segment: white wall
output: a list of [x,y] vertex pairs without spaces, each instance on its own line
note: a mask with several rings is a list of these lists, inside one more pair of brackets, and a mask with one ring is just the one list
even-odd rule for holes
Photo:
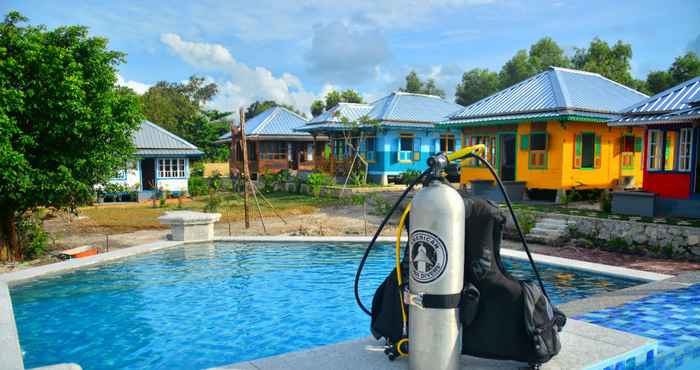
[[127,163],[126,179],[112,179],[108,182],[115,184],[125,185],[134,190],[141,190],[140,187],[141,176],[140,167],[140,161],[134,161],[131,163]]

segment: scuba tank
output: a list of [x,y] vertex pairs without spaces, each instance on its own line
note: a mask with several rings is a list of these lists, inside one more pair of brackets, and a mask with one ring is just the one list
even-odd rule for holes
[[411,230],[409,240],[409,332],[410,344],[409,369],[414,370],[437,369],[458,370],[462,344],[459,310],[464,274],[465,206],[459,193],[449,185],[442,182],[440,178],[431,176],[426,185],[413,197],[410,219]]
[[[391,361],[400,356],[408,356],[410,370],[441,369],[458,369],[460,353],[487,358],[520,361],[537,368],[559,353],[561,347],[558,333],[566,323],[566,316],[551,304],[502,182],[491,164],[476,154],[485,152],[484,145],[476,145],[448,155],[440,153],[428,159],[429,168],[409,185],[384,219],[364,253],[355,277],[355,298],[360,308],[372,317],[371,328],[374,338],[386,338],[385,353]],[[505,218],[497,206],[482,200],[461,197],[442,176],[451,159],[472,158],[479,161],[491,172],[501,191],[538,282],[519,281],[508,274],[500,260],[500,244]],[[412,188],[421,181],[425,185],[404,210],[397,229],[396,250],[396,267],[375,292],[371,312],[360,302],[358,282],[368,255],[382,229]],[[402,261],[400,257],[401,234],[408,217],[409,242]]]

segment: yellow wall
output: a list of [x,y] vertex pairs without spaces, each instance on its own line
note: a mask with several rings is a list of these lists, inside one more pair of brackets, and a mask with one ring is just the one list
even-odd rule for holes
[[222,176],[227,177],[229,176],[229,162],[211,162],[209,163],[204,163],[204,177],[211,177],[214,172],[218,171]]
[[[635,152],[634,169],[622,171],[621,166],[621,136],[627,132],[631,132],[637,137],[643,137],[644,133],[643,129],[611,128],[602,123],[572,122],[549,121],[546,125],[548,136],[547,169],[531,169],[528,165],[528,150],[520,150],[522,136],[530,133],[531,124],[527,122],[521,123],[517,126],[517,146],[516,181],[525,181],[528,188],[547,189],[568,189],[574,186],[581,189],[592,188],[610,188],[615,186],[622,176],[635,176],[635,185],[641,186],[643,173],[641,167],[641,153]],[[592,132],[601,137],[601,164],[599,169],[575,169],[573,165],[576,133]],[[461,174],[461,182],[466,183],[472,180],[488,180],[493,179],[487,169],[480,168],[463,168]],[[465,135],[480,134],[479,129],[464,128]]]

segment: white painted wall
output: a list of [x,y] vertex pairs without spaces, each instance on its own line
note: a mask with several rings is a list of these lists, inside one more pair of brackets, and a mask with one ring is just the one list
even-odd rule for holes
[[127,163],[126,179],[112,179],[108,182],[115,184],[125,185],[129,187],[130,189],[139,191],[140,189],[141,174],[140,169],[140,161],[134,161],[131,163]]

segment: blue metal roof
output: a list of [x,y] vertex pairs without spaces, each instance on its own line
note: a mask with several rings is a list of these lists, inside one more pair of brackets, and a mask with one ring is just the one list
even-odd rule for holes
[[[245,131],[247,136],[309,136],[309,133],[295,131],[295,129],[304,126],[307,122],[305,118],[283,107],[277,106],[265,110],[249,120],[245,124]],[[219,140],[227,140],[231,138],[231,133],[229,132],[219,137]]]
[[310,120],[308,125],[313,125],[323,123],[336,123],[340,122],[342,117],[344,117],[351,121],[357,121],[359,118],[368,114],[372,107],[368,104],[348,103],[342,102]]
[[450,102],[437,96],[399,92],[393,92],[393,93],[372,103],[372,110],[368,113],[369,118],[384,121],[407,122],[433,124],[437,122],[445,119],[452,114],[464,108],[460,105]]
[[149,121],[143,121],[140,127],[134,134],[132,139],[135,147],[137,148],[136,155],[143,156],[167,155],[190,156],[201,156],[204,152],[198,151],[197,147],[174,134]]
[[610,121],[608,125],[615,126],[633,125],[638,124],[643,125],[648,124],[673,122],[697,119],[700,111],[698,104],[700,100],[700,76],[673,87],[628,107],[624,109],[620,116]]
[[369,119],[379,121],[381,126],[392,127],[420,128],[425,127],[432,128],[435,122],[442,120],[463,107],[436,96],[401,92],[394,92],[370,104],[359,104],[341,103],[313,119],[305,126],[296,131],[329,131],[346,129],[340,123],[340,117],[345,117],[352,121],[356,121],[361,117],[365,116]]
[[450,117],[450,121],[443,121],[442,124],[452,124],[465,119],[474,120],[478,118],[502,118],[513,115],[528,114],[546,112],[558,112],[562,114],[569,114],[573,112],[599,113],[608,114],[600,119],[608,118],[617,112],[647,96],[635,90],[608,79],[599,74],[557,67],[552,67],[543,72],[476,102]]

